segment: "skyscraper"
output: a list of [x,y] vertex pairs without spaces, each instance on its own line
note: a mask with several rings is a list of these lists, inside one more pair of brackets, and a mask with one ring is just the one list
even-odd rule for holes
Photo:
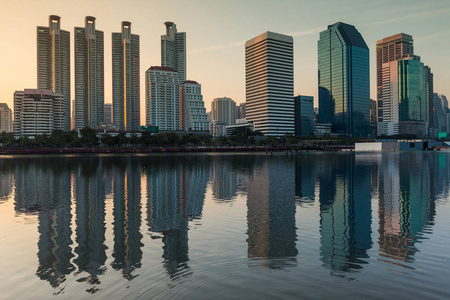
[[37,81],[38,89],[44,89],[54,91],[52,92],[62,94],[64,101],[63,105],[64,115],[64,131],[70,131],[70,85],[70,31],[61,30],[60,25],[60,16],[51,15],[49,18],[49,27],[37,26]]
[[161,35],[161,66],[171,68],[177,72],[181,82],[185,81],[187,77],[186,66],[186,33],[182,32],[178,33],[177,29],[175,24],[171,22],[165,22],[164,24],[166,27],[166,35]]
[[12,132],[13,128],[12,120],[12,112],[11,110],[6,103],[0,103],[0,133],[3,132]]
[[294,97],[295,119],[295,136],[303,136],[314,135],[314,111],[313,96],[308,96],[299,95]]
[[271,32],[267,32],[247,41],[245,45],[246,71],[246,115],[247,121],[254,123],[255,129],[266,135],[275,136],[281,136],[287,134],[294,134],[294,107],[293,92],[294,86],[293,65],[293,37]]
[[107,124],[112,124],[112,104],[110,103],[105,103],[104,106],[104,123]]
[[230,98],[224,97],[220,98],[215,98],[211,103],[211,117],[210,122],[212,123],[215,121],[224,122],[227,126],[235,125],[236,115],[236,105],[235,101]]
[[146,126],[158,126],[160,130],[181,130],[180,89],[180,85],[178,73],[172,69],[167,67],[152,66],[146,72],[146,78],[145,82],[146,86]]
[[201,84],[195,81],[184,81],[181,86],[181,129],[187,131],[209,131],[209,124],[208,119],[204,105],[203,97],[201,91]]
[[140,63],[139,46],[139,35],[131,34],[131,23],[124,20],[121,24],[121,33],[112,33],[112,54],[113,90],[113,123],[122,130],[138,130],[140,126],[140,74],[139,67]]
[[319,123],[332,123],[332,133],[344,134],[354,136],[365,136],[369,135],[370,103],[369,50],[363,38],[354,26],[340,22],[328,26],[327,30],[322,31],[318,43],[319,92]]
[[376,68],[377,76],[377,94],[378,116],[378,122],[386,122],[386,118],[383,118],[384,110],[388,116],[391,112],[390,103],[385,103],[383,89],[383,77],[386,77],[383,72],[383,64],[402,59],[414,54],[413,40],[412,36],[402,33],[400,33],[377,41],[376,48],[377,70]]
[[75,121],[74,128],[79,129],[88,126],[94,128],[100,123],[104,122],[104,39],[102,31],[96,30],[94,17],[89,16],[85,18],[85,27],[75,27],[75,108]]

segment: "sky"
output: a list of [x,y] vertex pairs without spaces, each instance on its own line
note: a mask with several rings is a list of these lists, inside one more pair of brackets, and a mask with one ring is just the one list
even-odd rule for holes
[[313,95],[317,106],[318,83],[317,78],[317,43],[320,31],[325,30],[328,25],[338,22],[344,22],[355,26],[362,35],[370,49],[371,98],[376,100],[376,88],[375,47],[377,40],[402,32],[413,36],[415,54],[420,56],[425,65],[430,66],[434,75],[434,92],[450,96],[450,0],[399,0],[395,1],[337,0],[173,0],[89,0],[68,1],[64,0],[0,0],[0,103],[6,102],[12,109],[14,91],[37,87],[36,36],[36,26],[48,26],[48,15],[57,15],[61,16],[61,28],[71,32],[71,94],[74,99],[74,66],[73,61],[74,27],[83,27],[85,16],[96,16],[96,28],[105,33],[105,103],[112,103],[111,46],[111,32],[120,32],[121,21],[130,21],[132,33],[140,35],[141,111],[141,122],[145,122],[145,71],[151,66],[159,66],[161,62],[160,36],[165,34],[164,22],[171,21],[177,25],[178,32],[187,32],[187,79],[201,83],[205,107],[210,111],[210,102],[217,97],[231,97],[237,104],[245,102],[245,41],[267,31],[271,31],[294,36],[294,95]]

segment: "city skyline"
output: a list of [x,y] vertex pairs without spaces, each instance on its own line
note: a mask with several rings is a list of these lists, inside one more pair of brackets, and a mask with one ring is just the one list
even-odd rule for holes
[[[106,3],[100,1],[91,7],[71,4],[52,1],[43,1],[38,4],[27,2],[2,7],[2,24],[16,23],[21,25],[8,30],[2,30],[0,36],[17,46],[5,47],[0,63],[4,67],[0,79],[0,100],[12,107],[14,91],[26,88],[36,88],[36,71],[25,66],[36,66],[36,27],[44,24],[50,15],[59,15],[61,19],[61,28],[73,33],[73,28],[80,25],[86,16],[96,16],[97,25],[105,34],[105,103],[112,103],[111,46],[110,33],[119,31],[119,23],[128,19],[133,25],[133,32],[141,36],[141,82],[145,75],[142,71],[153,65],[157,65],[160,58],[160,40],[162,24],[167,21],[175,22],[186,34],[189,75],[187,79],[193,79],[201,82],[206,109],[210,109],[210,103],[214,98],[227,96],[239,103],[245,102],[245,68],[244,41],[267,30],[294,36],[294,95],[303,94],[314,96],[317,107],[317,44],[319,33],[329,25],[340,21],[354,25],[365,39],[370,51],[371,98],[376,100],[375,46],[377,40],[402,32],[413,36],[415,49],[425,63],[432,68],[434,75],[434,92],[441,94],[450,94],[450,87],[446,84],[450,77],[446,71],[445,52],[450,43],[445,38],[450,31],[445,25],[445,19],[450,13],[450,5],[445,1],[436,1],[432,3],[408,2],[407,7],[400,2],[386,11],[382,3],[354,3],[350,6],[331,4],[320,15],[316,5],[291,1],[256,6],[252,3],[215,3],[214,7],[203,1],[195,1],[186,5],[181,2],[164,4],[135,1],[133,5],[114,4],[106,13],[103,9]],[[230,18],[217,23],[215,15],[223,15],[230,11]],[[156,18],[143,18],[144,11],[152,11]],[[145,104],[144,86],[141,85],[141,107]],[[141,124],[144,124],[144,110],[141,109]],[[271,23],[266,22],[267,16],[273,16]],[[74,96],[73,79],[70,101]],[[439,40],[439,48],[430,46]],[[73,47],[71,47],[71,64],[73,65]],[[214,23],[214,26],[201,26],[206,23]],[[180,9],[169,10],[172,5]],[[25,5],[28,9],[22,10],[21,5]],[[71,33],[71,46],[74,37]],[[15,11],[24,11],[20,15]]]

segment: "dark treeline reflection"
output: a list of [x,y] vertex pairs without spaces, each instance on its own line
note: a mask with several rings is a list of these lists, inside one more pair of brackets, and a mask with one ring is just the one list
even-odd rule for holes
[[[350,272],[361,272],[370,261],[371,250],[378,241],[379,258],[382,262],[411,268],[417,251],[416,244],[431,231],[436,208],[435,202],[448,196],[450,162],[448,153],[402,153],[373,154],[323,153],[283,156],[247,155],[97,156],[51,157],[43,156],[0,159],[0,206],[13,196],[15,212],[37,215],[39,233],[36,276],[58,288],[71,273],[78,275],[77,281],[89,283],[88,292],[96,292],[109,267],[128,281],[139,275],[144,251],[144,231],[150,234],[149,242],[162,242],[161,256],[163,269],[171,280],[186,278],[195,272],[189,257],[189,228],[191,223],[201,224],[207,186],[211,188],[213,203],[233,205],[239,194],[246,196],[247,212],[247,253],[249,265],[275,269],[297,266],[298,256],[297,234],[302,234],[301,220],[296,220],[296,211],[317,207],[320,239],[318,252],[321,265],[334,275],[342,276]],[[107,206],[112,208],[112,216],[108,216]],[[107,236],[107,227],[114,236]]]

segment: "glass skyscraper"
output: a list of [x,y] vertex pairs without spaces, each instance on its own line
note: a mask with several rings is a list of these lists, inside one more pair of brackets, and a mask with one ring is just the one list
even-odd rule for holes
[[319,123],[332,123],[332,133],[342,134],[354,136],[367,136],[370,131],[370,89],[369,66],[369,50],[364,40],[361,35],[354,26],[339,22],[328,26],[327,30],[322,31],[318,43],[319,99]]
[[399,112],[399,121],[421,121],[426,122],[428,117],[428,106],[426,90],[426,74],[424,64],[418,60],[408,59],[406,60],[398,60],[398,72]]

